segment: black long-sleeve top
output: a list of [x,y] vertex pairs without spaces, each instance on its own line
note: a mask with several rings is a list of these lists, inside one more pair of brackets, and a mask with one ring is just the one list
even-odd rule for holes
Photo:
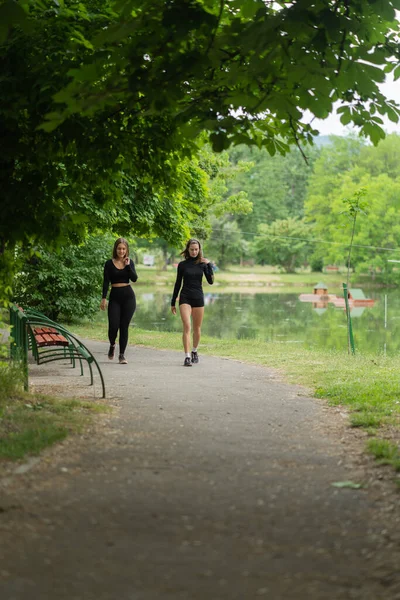
[[210,263],[195,262],[199,259],[190,257],[186,260],[182,261],[178,264],[176,280],[171,301],[171,306],[175,306],[176,300],[183,282],[183,286],[180,295],[190,299],[202,299],[204,296],[202,286],[202,277],[205,276],[209,284],[213,285],[214,279],[213,269]]
[[136,282],[138,278],[135,268],[134,262],[130,258],[130,263],[122,269],[118,269],[115,265],[112,259],[106,261],[104,268],[104,272],[103,283],[102,298],[106,298],[108,290],[110,284],[121,283],[129,283],[129,280]]

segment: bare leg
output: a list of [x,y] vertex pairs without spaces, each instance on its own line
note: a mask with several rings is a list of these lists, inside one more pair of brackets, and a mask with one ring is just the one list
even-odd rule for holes
[[179,307],[180,311],[180,315],[182,320],[183,326],[183,333],[182,337],[184,350],[185,353],[190,353],[190,338],[191,328],[190,319],[192,312],[192,307],[188,304],[181,304]]
[[193,347],[198,348],[201,336],[201,327],[204,314],[204,307],[194,307],[192,309],[193,331]]

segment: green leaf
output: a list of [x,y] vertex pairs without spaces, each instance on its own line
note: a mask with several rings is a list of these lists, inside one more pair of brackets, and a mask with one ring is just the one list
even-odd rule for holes
[[369,7],[381,18],[388,21],[395,21],[396,17],[394,6],[394,2],[389,2],[385,0],[368,0]]
[[230,143],[225,134],[219,132],[217,133],[212,133],[210,136],[210,140],[212,144],[212,147],[215,152],[221,152],[226,149],[230,146]]
[[255,15],[258,10],[259,10],[260,6],[259,2],[256,1],[258,0],[242,0],[240,3],[240,14],[244,17],[248,19],[252,19]]
[[385,132],[379,125],[368,122],[361,126],[361,130],[363,134],[370,138],[373,144],[377,145],[380,140],[385,138]]
[[53,112],[46,115],[46,120],[37,127],[37,130],[42,130],[47,132],[51,132],[55,130],[60,124],[64,122],[64,114],[57,112]]
[[397,81],[400,77],[400,64],[396,66],[393,72],[393,75],[394,81]]
[[82,45],[88,49],[93,50],[95,49],[88,39],[84,37],[82,33],[79,30],[75,29],[71,36],[71,40],[79,42],[77,43],[81,45]]
[[395,110],[389,106],[387,106],[386,109],[386,113],[390,121],[397,123],[399,122],[399,115],[400,109]]
[[370,64],[363,64],[364,71],[366,71],[368,76],[369,77],[374,81],[379,83],[383,83],[384,82],[386,78],[383,69],[378,66],[377,66]]
[[27,22],[27,16],[25,12],[21,6],[16,2],[12,0],[6,0],[0,7],[0,44],[4,43],[6,40],[12,27],[17,26],[24,26]]
[[333,482],[331,485],[338,488],[345,488],[358,489],[362,489],[366,487],[365,485],[360,483],[356,483],[352,481],[342,481],[338,482]]
[[[345,107],[341,107],[342,110],[340,111],[343,113],[340,118],[341,123],[344,125],[346,125],[350,123],[352,119],[352,115],[349,107],[347,106]],[[337,112],[339,113],[340,108]]]

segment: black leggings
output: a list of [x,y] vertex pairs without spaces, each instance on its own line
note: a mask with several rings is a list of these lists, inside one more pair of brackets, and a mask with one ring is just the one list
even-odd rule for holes
[[108,309],[108,316],[109,326],[108,333],[110,344],[114,345],[116,341],[118,331],[119,329],[119,342],[120,354],[124,354],[128,341],[128,331],[130,323],[136,308],[136,300],[133,288],[129,285],[122,287],[112,287],[109,298]]

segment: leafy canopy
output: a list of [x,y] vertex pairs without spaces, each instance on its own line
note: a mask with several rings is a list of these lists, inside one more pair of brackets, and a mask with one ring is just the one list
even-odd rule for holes
[[47,117],[45,129],[51,130],[74,114],[92,116],[105,110],[111,115],[120,110],[137,117],[166,116],[174,131],[178,130],[185,139],[194,139],[204,129],[209,130],[215,151],[241,142],[266,146],[270,153],[286,151],[282,139],[292,144],[301,140],[310,141],[315,131],[304,122],[303,114],[307,109],[314,117],[327,118],[336,100],[342,100],[342,122],[360,126],[363,133],[376,142],[384,135],[381,127],[383,114],[397,123],[399,116],[398,105],[385,99],[378,86],[385,79],[385,72],[394,71],[395,78],[400,77],[400,68],[397,64],[399,25],[395,18],[395,9],[400,9],[400,1],[328,0],[281,2],[258,0],[116,0],[103,3],[96,13],[91,3],[62,2],[56,10],[60,20],[75,18],[73,41],[80,46],[82,58],[69,72],[70,81],[53,97],[58,105]]
[[196,192],[189,203],[186,195],[190,182],[200,191],[202,175],[186,162],[197,153],[199,134],[206,130],[215,150],[220,151],[232,144],[244,143],[266,148],[270,154],[287,152],[288,144],[310,143],[315,132],[303,117],[304,110],[321,119],[329,115],[336,100],[344,102],[342,121],[356,124],[375,144],[382,136],[382,115],[398,121],[399,106],[384,97],[378,86],[388,71],[400,76],[398,61],[398,24],[394,16],[400,0],[382,2],[359,0],[272,1],[258,0],[50,0],[5,0],[0,3],[0,57],[2,64],[0,118],[0,186],[2,190],[2,217],[0,223],[0,254],[9,251],[12,258],[13,244],[66,239],[72,234],[81,240],[88,230],[97,226],[158,235],[177,241],[202,215],[202,194]]

